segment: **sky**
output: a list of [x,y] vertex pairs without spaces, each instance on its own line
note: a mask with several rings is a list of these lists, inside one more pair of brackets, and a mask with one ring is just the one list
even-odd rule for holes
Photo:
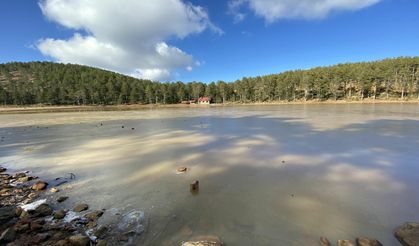
[[288,70],[303,69],[340,63],[377,60],[392,57],[419,55],[419,0],[203,0],[11,0],[1,0],[0,5],[0,63],[16,61],[50,61],[88,65],[114,71],[136,77],[162,81],[197,81],[208,82],[221,80],[230,82],[241,78],[282,72]]

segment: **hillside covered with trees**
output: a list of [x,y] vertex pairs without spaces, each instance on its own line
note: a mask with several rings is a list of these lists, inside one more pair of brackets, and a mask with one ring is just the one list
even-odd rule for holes
[[186,83],[180,82],[161,83],[138,79],[108,71],[79,65],[44,62],[15,63],[0,64],[0,102],[5,105],[49,104],[54,105],[83,105],[142,104],[172,104],[193,98],[204,96],[211,96],[216,103],[231,102],[239,102],[246,103],[255,102],[325,100],[362,100],[367,98],[374,99],[419,99],[419,57],[403,57],[372,62],[351,63],[325,67],[319,67],[307,70],[298,70],[263,76],[242,79],[229,83],[222,81],[209,83],[195,82]]

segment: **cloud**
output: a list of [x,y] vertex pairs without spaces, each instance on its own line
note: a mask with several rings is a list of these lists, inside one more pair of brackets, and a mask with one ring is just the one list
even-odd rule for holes
[[361,9],[376,4],[382,0],[230,0],[228,4],[229,12],[233,14],[235,22],[243,20],[245,16],[243,12],[243,6],[246,6],[252,10],[256,15],[264,18],[266,22],[271,23],[281,19],[319,19],[328,16],[331,12],[338,11],[351,11]]
[[106,0],[43,0],[38,2],[43,14],[50,20],[75,31],[72,37],[66,40],[49,38],[39,40],[37,47],[44,55],[49,56],[60,62],[69,63],[76,63],[98,67],[153,80],[165,80],[170,79],[172,72],[177,69],[184,69],[190,72],[196,63],[192,56],[177,48],[168,44],[167,40],[174,38],[182,39],[190,35],[198,34],[207,29],[211,30],[215,33],[222,34],[221,30],[211,23],[207,12],[201,7],[179,0],[157,0],[149,1],[127,0],[122,1]]

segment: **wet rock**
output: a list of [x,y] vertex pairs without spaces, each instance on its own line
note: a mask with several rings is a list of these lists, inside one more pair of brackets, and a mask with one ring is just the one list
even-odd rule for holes
[[84,216],[84,217],[89,219],[92,220],[96,220],[102,216],[104,212],[100,210],[96,210],[98,211],[94,211],[89,213]]
[[179,167],[178,169],[177,167],[177,172],[182,173],[186,172],[188,169],[187,167]]
[[43,181],[39,181],[35,183],[32,187],[33,190],[37,190],[38,191],[46,189],[46,188],[48,185],[48,183]]
[[23,232],[28,231],[30,228],[29,223],[25,222],[23,222],[19,221],[19,222],[15,224],[14,229],[17,230],[15,231],[20,233]]
[[0,242],[11,242],[15,240],[16,236],[16,230],[15,232],[14,228],[7,228],[0,236]]
[[74,212],[81,212],[86,210],[90,207],[86,204],[77,204],[73,209]]
[[7,206],[5,207],[1,207],[0,210],[0,224],[6,223],[7,222],[12,219],[16,216],[16,208],[12,206]]
[[97,222],[95,221],[89,221],[86,225],[87,228],[92,229],[96,227],[97,226]]
[[35,220],[31,222],[30,223],[30,230],[33,231],[41,230],[43,227],[45,223],[46,222],[42,219],[38,219],[36,220]]
[[381,244],[378,240],[374,239],[367,238],[365,237],[360,237],[356,239],[356,242],[357,246],[383,246],[383,244]]
[[52,214],[53,212],[52,208],[48,205],[48,204],[44,203],[40,205],[34,210],[34,216],[38,217],[42,217],[47,216]]
[[320,237],[320,246],[331,246],[331,244],[329,240],[325,237]]
[[349,240],[338,240],[337,242],[337,246],[356,246]]
[[58,198],[57,201],[58,202],[60,203],[63,202],[69,198],[66,196],[62,196]]
[[0,173],[2,173],[6,171],[7,171],[7,169],[3,167],[0,167]]
[[221,240],[216,236],[212,236],[201,236],[193,238],[191,241],[185,242],[182,243],[182,246],[221,246],[222,244]]
[[199,182],[200,181],[196,180],[190,184],[190,191],[195,192],[197,192],[199,189]]
[[68,238],[68,242],[69,241],[71,245],[78,246],[86,246],[90,245],[90,241],[89,237],[82,235],[76,235]]
[[56,242],[55,245],[58,246],[68,246],[69,244],[70,243],[66,240],[60,240]]
[[96,246],[106,246],[107,245],[107,241],[105,240],[98,240]]
[[127,242],[129,239],[128,235],[122,234],[123,235],[119,235],[117,236],[117,240],[123,242]]
[[20,207],[17,207],[15,210],[15,215],[19,217],[23,211],[24,210]]
[[394,235],[400,243],[404,246],[415,246],[419,245],[419,223],[409,222],[408,222],[403,225],[397,228],[394,234]]
[[58,219],[56,220],[63,219],[65,217],[67,212],[64,210],[57,210],[59,211],[55,211],[53,215],[54,219]]
[[18,182],[24,183],[29,181],[33,179],[32,178],[31,176],[26,176],[24,177],[18,178],[17,181]]
[[105,226],[100,226],[93,231],[93,235],[98,238],[103,238],[106,234],[108,230],[109,229]]
[[58,189],[54,187],[50,189],[50,192],[55,193],[59,191],[59,189]]
[[50,238],[50,237],[49,233],[38,233],[38,234],[31,238],[30,243],[29,241],[29,245],[37,245],[45,241]]

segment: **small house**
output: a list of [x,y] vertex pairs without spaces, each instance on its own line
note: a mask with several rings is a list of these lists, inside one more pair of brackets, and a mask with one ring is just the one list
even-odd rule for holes
[[198,100],[198,104],[210,104],[211,102],[211,97],[200,97]]

